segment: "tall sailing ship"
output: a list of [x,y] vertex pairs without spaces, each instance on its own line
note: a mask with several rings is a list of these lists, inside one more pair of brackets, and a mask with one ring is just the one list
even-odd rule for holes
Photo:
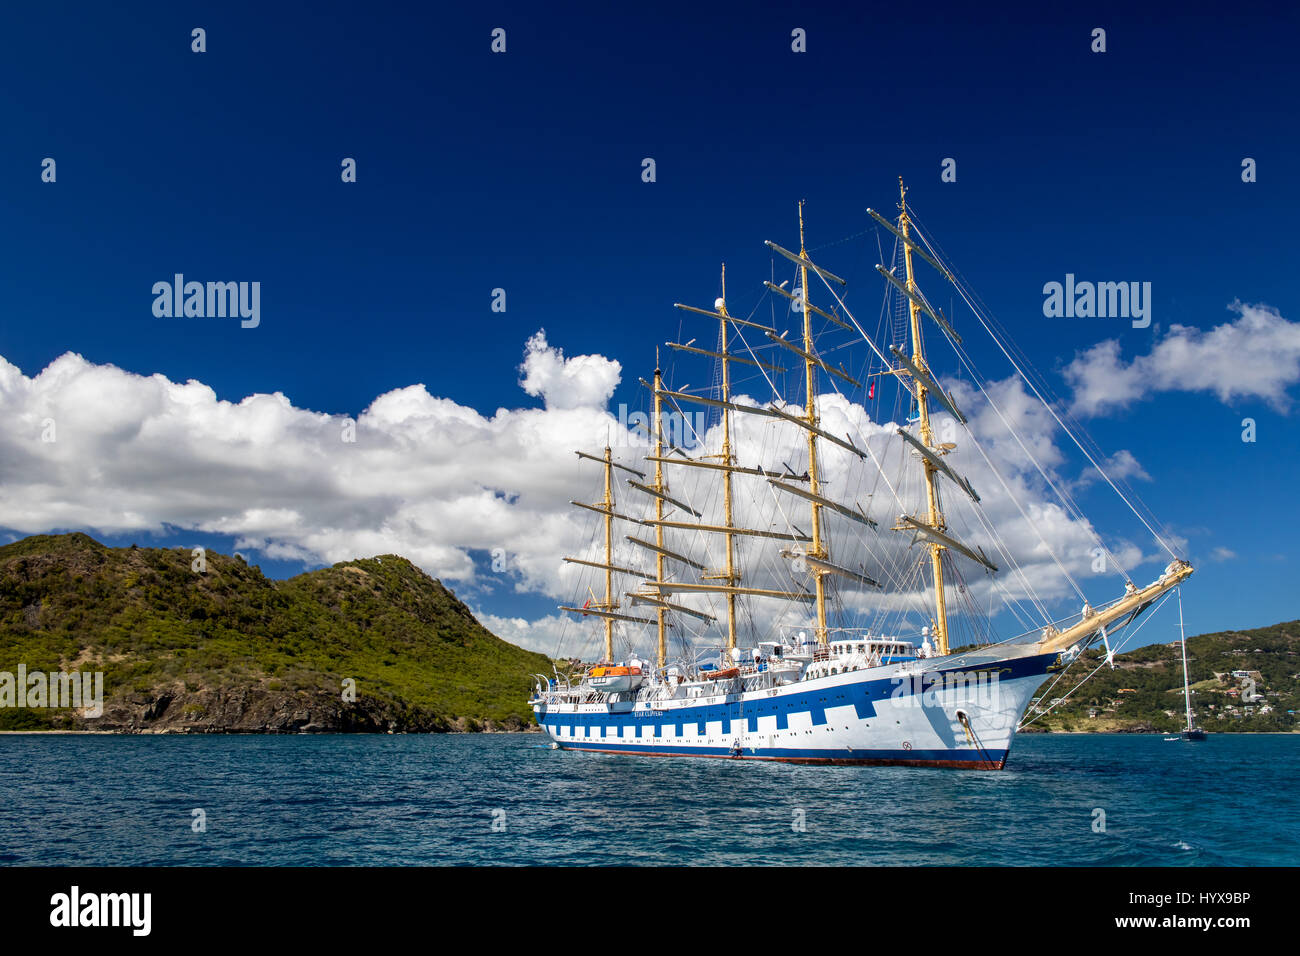
[[[580,627],[603,627],[602,659],[568,674],[538,675],[530,705],[558,748],[616,754],[1001,769],[1036,690],[1093,644],[1111,645],[1193,572],[1176,554],[1159,577],[1141,588],[1122,571],[1118,597],[1053,621],[972,483],[954,463],[962,443],[975,450],[1011,501],[1016,497],[932,368],[924,332],[937,332],[996,412],[955,327],[918,286],[913,262],[924,262],[957,291],[978,322],[1022,375],[1018,354],[917,225],[901,180],[897,217],[866,210],[894,241],[892,267],[876,266],[885,283],[880,327],[893,319],[887,353],[863,328],[840,295],[847,282],[812,260],[804,242],[803,204],[799,204],[799,252],[766,242],[775,259],[788,261],[793,281],[763,283],[802,334],[792,339],[771,324],[729,313],[723,267],[721,295],[710,309],[678,304],[693,320],[716,323],[716,348],[670,341],[674,351],[713,360],[709,389],[669,388],[659,368],[645,385],[653,408],[645,444],[632,461],[616,461],[612,449],[576,454],[600,465],[604,493],[595,503],[572,502],[596,516],[587,552],[564,559],[584,571],[586,602],[561,606]],[[1016,637],[998,641],[977,592],[1038,620]],[[873,424],[862,409],[888,379],[897,383],[902,426]],[[869,359],[858,378],[831,354],[847,344],[867,346]],[[756,402],[733,387],[737,365],[771,398]],[[1098,455],[1080,443],[1082,451],[1163,545],[1164,541],[1104,471]],[[712,427],[681,430],[693,420],[682,408],[703,405]],[[1024,523],[1050,551],[1034,516],[1017,503]],[[1030,388],[1070,438],[1079,441],[1030,381]],[[974,538],[959,538],[954,515],[970,518]],[[810,279],[826,290],[825,307],[813,304]],[[717,451],[684,448],[707,433]],[[1055,491],[1050,477],[1017,435],[1015,440]],[[746,460],[741,453],[785,455],[777,461]],[[779,384],[790,380],[799,399],[788,403]],[[655,651],[639,655],[637,644],[655,634]],[[680,641],[680,653],[670,658],[669,633]],[[1016,588],[998,583],[1002,563]],[[630,496],[616,495],[617,478],[625,479]],[[1058,569],[1082,593],[1064,564],[1053,557]],[[970,572],[983,576],[979,589],[966,580]]]

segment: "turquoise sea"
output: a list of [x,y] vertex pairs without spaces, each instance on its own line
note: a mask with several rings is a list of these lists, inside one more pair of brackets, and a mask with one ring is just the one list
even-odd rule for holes
[[1300,865],[1300,736],[1213,736],[1204,743],[1167,742],[1160,736],[1021,736],[1004,772],[858,767],[815,767],[729,760],[619,757],[550,750],[542,734],[404,736],[148,736],[0,735],[0,863],[7,865],[609,865]]

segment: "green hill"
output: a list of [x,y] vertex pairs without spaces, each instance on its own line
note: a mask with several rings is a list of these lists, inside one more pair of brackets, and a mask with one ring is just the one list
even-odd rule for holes
[[[1252,630],[1219,632],[1188,638],[1188,670],[1192,693],[1192,704],[1198,724],[1209,732],[1290,732],[1300,730],[1294,711],[1300,710],[1300,620]],[[1061,705],[1027,726],[1027,731],[1175,732],[1185,725],[1181,651],[1177,642],[1143,647],[1115,656],[1116,670],[1104,667]],[[1041,707],[1048,707],[1056,697],[1062,697],[1102,661],[1102,652],[1092,649],[1071,665],[1063,678],[1052,688],[1050,680],[1039,689]]]
[[[207,552],[205,574],[193,570],[191,553],[185,549],[109,548],[83,534],[33,536],[0,548],[0,672],[15,674],[21,662],[28,672],[103,671],[105,713],[95,720],[68,710],[0,707],[0,729],[42,728],[199,731],[382,730],[407,731],[520,728],[533,723],[527,703],[533,673],[550,673],[549,659],[504,642],[487,631],[453,593],[401,557],[390,555],[346,562],[281,581],[271,580],[239,558]],[[355,680],[355,701],[345,700],[344,680]]]

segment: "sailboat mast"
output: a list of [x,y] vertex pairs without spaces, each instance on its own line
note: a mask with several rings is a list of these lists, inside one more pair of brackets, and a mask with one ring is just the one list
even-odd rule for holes
[[[605,538],[605,609],[612,612],[616,606],[613,597],[612,568],[613,557],[612,538],[612,527],[614,502],[612,490],[612,449],[607,445],[604,449],[604,497],[603,502]],[[613,617],[604,617],[605,637],[605,661],[613,663]]]
[[[808,470],[811,494],[820,496],[816,430],[819,426],[816,401],[817,381],[816,365],[812,358],[814,351],[810,310],[807,306],[809,291],[807,266],[800,264],[800,286],[804,327],[803,333],[806,379],[806,421],[809,426],[807,439],[809,461]],[[816,640],[819,645],[828,644],[828,638],[825,601],[825,573],[814,565],[816,616]],[[810,498],[811,511],[812,539],[807,554],[812,557],[824,561],[829,557],[821,538],[820,502]],[[799,204],[800,258],[807,259],[804,235],[803,200]]]
[[1186,640],[1181,599],[1181,588],[1179,588],[1179,623],[1183,664],[1187,730],[1190,734],[1193,729],[1192,711],[1190,704],[1190,692],[1187,661]]
[[[935,613],[934,626],[938,654],[943,657],[949,653],[949,636],[942,562],[943,545],[931,540],[928,544],[934,588]],[[903,246],[909,306],[913,364],[923,373],[930,371],[925,361],[921,334],[920,309],[913,296],[918,293],[914,278],[911,245],[905,241]],[[929,526],[936,531],[943,531],[946,527],[938,503],[936,473],[938,469],[931,460],[923,456],[921,460],[926,488]],[[926,446],[935,447],[928,406],[928,388],[913,376],[919,412],[921,439]],[[905,199],[906,189],[900,176],[900,211],[899,228],[905,240],[910,238],[910,222]]]
[[[724,525],[729,529],[734,527],[732,490],[732,469],[735,463],[731,442],[731,411],[725,405],[722,410],[723,440],[721,454],[724,466]],[[727,322],[725,318],[720,321],[720,357],[722,380],[721,401],[730,404],[730,369]],[[735,568],[734,535],[729,531],[724,535],[726,558],[724,574],[717,576],[725,581],[728,587],[736,586],[740,578]],[[736,612],[736,594],[730,591],[725,594],[727,607],[727,650],[733,650],[737,643]],[[726,316],[725,262],[722,267],[722,294],[717,303],[719,315]]]
[[[663,478],[662,459],[664,452],[662,417],[662,374],[657,357],[654,376],[655,466],[655,490],[658,494],[655,507],[656,520],[661,522],[664,518],[664,500],[662,496],[667,492]],[[656,611],[657,621],[657,666],[660,670],[666,666],[666,653],[665,608],[659,606]],[[656,544],[659,550],[656,555],[656,580],[664,580],[665,563],[664,544],[664,525],[656,524]]]

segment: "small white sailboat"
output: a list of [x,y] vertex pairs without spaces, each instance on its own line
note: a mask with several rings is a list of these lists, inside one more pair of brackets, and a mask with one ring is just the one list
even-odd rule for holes
[[1207,732],[1196,726],[1190,700],[1190,689],[1187,658],[1186,640],[1181,599],[1181,593],[1179,593],[1179,614],[1180,642],[1182,654],[1186,713],[1186,727],[1180,735],[1180,739],[1186,741],[1205,741]]

